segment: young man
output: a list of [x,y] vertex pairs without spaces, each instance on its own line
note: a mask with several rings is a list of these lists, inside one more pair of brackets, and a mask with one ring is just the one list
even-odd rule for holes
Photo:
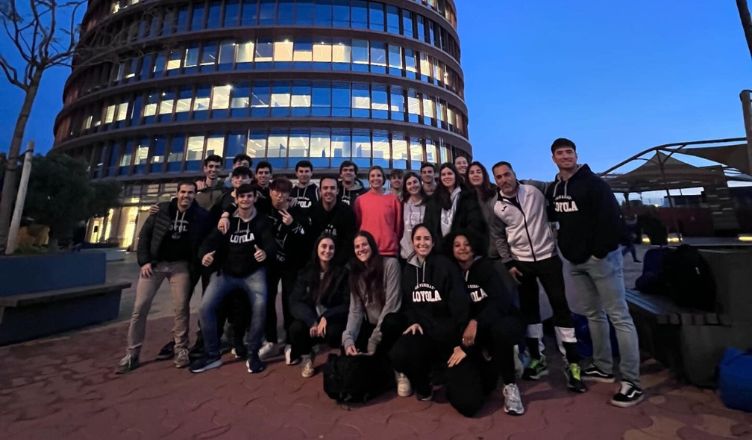
[[[247,167],[250,171],[250,168],[253,162],[251,157],[246,154],[240,153],[242,154],[238,154],[233,158],[232,167],[233,170],[239,167]],[[224,182],[225,189],[231,189],[232,185],[231,178],[227,178]],[[253,175],[250,176],[253,178]]]
[[353,241],[356,230],[356,222],[354,213],[352,208],[338,200],[337,178],[329,176],[320,179],[320,200],[311,210],[311,232],[310,236],[318,238],[321,234],[326,233],[332,236],[335,242],[335,255],[334,264],[345,265],[353,254]]
[[256,209],[263,214],[268,214],[271,210],[271,201],[269,193],[269,186],[271,182],[273,170],[271,164],[267,161],[260,161],[256,167],[256,182],[259,188],[259,192],[256,201]]
[[265,359],[278,355],[282,346],[278,344],[276,302],[277,288],[281,280],[282,291],[283,325],[286,331],[292,321],[289,309],[289,298],[294,287],[298,272],[310,258],[310,253],[308,249],[308,236],[310,225],[310,219],[301,211],[300,207],[292,206],[289,200],[292,184],[286,177],[276,177],[270,185],[270,193],[272,208],[266,217],[269,222],[273,237],[276,243],[276,258],[269,263],[268,277],[269,295],[267,306],[266,324],[265,335],[266,339],[260,352],[261,357]]
[[543,332],[540,314],[538,280],[543,286],[553,309],[556,339],[567,363],[565,370],[568,388],[575,392],[585,392],[586,388],[582,381],[573,320],[567,302],[561,261],[556,252],[556,242],[546,214],[546,199],[542,190],[532,185],[520,183],[510,163],[501,161],[494,165],[492,170],[499,194],[494,206],[494,214],[504,225],[503,233],[497,239],[498,251],[512,278],[519,283],[520,308],[527,327],[527,347],[532,360],[522,373],[525,379],[536,380],[548,374],[547,363],[539,348]]
[[354,206],[355,199],[366,191],[361,183],[357,178],[358,168],[354,162],[345,159],[339,167],[340,183],[338,190],[338,195],[339,201],[349,206]]
[[251,321],[247,342],[247,357],[246,366],[249,373],[259,373],[265,369],[265,365],[258,356],[258,351],[261,345],[265,318],[267,293],[266,276],[267,258],[274,255],[275,245],[266,219],[255,211],[254,205],[257,188],[250,184],[242,184],[236,191],[237,209],[230,219],[230,226],[227,235],[215,229],[203,243],[199,252],[202,257],[202,265],[209,267],[216,262],[217,272],[212,275],[209,285],[202,299],[200,318],[206,353],[206,356],[193,362],[190,368],[191,372],[199,373],[221,366],[220,344],[217,332],[218,311],[225,297],[238,288],[246,292],[252,311]]
[[403,171],[399,169],[393,169],[390,173],[389,177],[390,179],[390,184],[391,192],[402,202],[402,185]]
[[242,184],[251,184],[253,172],[248,168],[244,166],[240,166],[233,169],[230,176],[227,180],[231,182],[230,190],[225,191],[222,196],[214,205],[210,211],[211,220],[214,224],[219,220],[223,213],[227,213],[227,216],[231,215],[237,209],[236,200],[237,190]]
[[608,184],[592,172],[587,165],[578,165],[575,143],[568,139],[558,138],[551,145],[552,158],[559,171],[554,182],[546,191],[550,212],[550,219],[559,223],[558,244],[563,256],[572,263],[571,276],[584,305],[593,343],[593,364],[583,370],[583,378],[606,382],[614,382],[613,363],[609,332],[609,321],[614,326],[620,355],[621,384],[618,391],[611,400],[612,405],[629,408],[645,398],[639,382],[639,369],[640,363],[637,333],[626,303],[621,254],[619,246],[624,230],[623,219],[617,202]]
[[189,364],[188,340],[189,316],[190,312],[189,303],[190,294],[193,287],[191,271],[196,271],[196,257],[198,247],[206,233],[209,226],[207,221],[208,213],[195,203],[196,185],[192,182],[183,182],[178,185],[176,198],[169,202],[160,202],[158,212],[148,217],[140,232],[137,252],[138,262],[141,268],[136,290],[136,298],[128,332],[128,343],[127,354],[120,362],[117,372],[121,374],[138,368],[141,348],[145,337],[146,323],[151,304],[160,286],[166,278],[169,282],[175,314],[173,332],[174,338],[175,366],[181,369]]
[[434,165],[425,161],[421,166],[420,172],[422,184],[425,192],[428,196],[432,195],[436,189],[437,185],[435,178],[436,169]]
[[197,193],[195,198],[197,203],[205,210],[210,210],[217,200],[222,196],[224,188],[223,184],[219,178],[219,174],[222,168],[222,158],[217,155],[210,155],[203,161],[203,168],[204,178],[196,181]]
[[298,206],[306,216],[312,207],[319,199],[318,188],[316,184],[311,182],[313,170],[313,166],[311,162],[307,160],[301,160],[296,164],[295,169],[297,184],[295,185],[291,194],[291,206]]

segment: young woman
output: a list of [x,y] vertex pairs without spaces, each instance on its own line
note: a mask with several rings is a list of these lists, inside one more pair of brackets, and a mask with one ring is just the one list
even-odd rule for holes
[[395,370],[406,375],[415,389],[417,398],[424,401],[433,399],[433,390],[429,376],[433,366],[447,367],[447,378],[446,389],[449,403],[465,416],[473,416],[483,403],[484,391],[476,361],[467,357],[467,353],[462,345],[462,335],[469,321],[470,297],[457,266],[445,256],[431,253],[434,247],[434,237],[423,223],[414,228],[412,237],[415,254],[404,268],[402,278],[403,312],[409,325],[390,351],[390,359]]
[[411,237],[413,228],[418,224],[423,223],[426,207],[426,202],[428,197],[425,192],[419,176],[413,172],[407,172],[403,178],[403,228],[402,237],[400,241],[400,256],[403,262],[409,259],[413,253],[413,249]]
[[454,158],[454,165],[456,168],[461,181],[461,185],[466,185],[468,182],[468,171],[469,163],[467,158],[463,156],[459,155]]
[[488,241],[487,256],[494,258],[500,258],[499,253],[496,247],[497,238],[499,234],[503,234],[503,226],[494,214],[494,207],[498,194],[496,186],[491,184],[488,172],[484,166],[479,162],[476,161],[471,163],[468,169],[468,187],[474,191],[481,211],[486,224],[485,236],[488,237]]
[[359,230],[367,231],[371,233],[376,241],[379,253],[384,256],[395,257],[399,256],[399,243],[402,226],[402,205],[394,194],[384,194],[383,188],[385,179],[383,168],[374,165],[369,171],[369,179],[370,189],[355,200],[354,210],[356,217],[356,221]]
[[313,261],[307,265],[299,275],[290,299],[290,310],[293,320],[289,330],[290,352],[288,358],[292,360],[291,365],[296,363],[302,357],[302,377],[309,378],[315,374],[312,344],[324,342],[331,347],[335,348],[340,346],[343,331],[346,324],[348,305],[350,298],[348,284],[348,270],[332,263],[336,250],[333,238],[328,235],[322,235],[315,241]]
[[439,184],[426,209],[424,222],[436,240],[435,244],[438,250],[449,253],[451,249],[444,249],[442,238],[448,235],[451,231],[466,230],[475,240],[482,240],[485,244],[487,239],[486,225],[474,190],[463,190],[461,186],[458,171],[451,163],[445,163],[440,166],[439,177]]
[[492,360],[482,363],[488,373],[485,385],[493,387],[494,383],[493,379],[498,378],[500,372],[504,384],[503,395],[505,412],[512,415],[523,415],[524,407],[515,380],[514,345],[523,340],[523,331],[524,325],[520,317],[512,295],[505,287],[498,270],[490,260],[476,254],[468,236],[461,232],[450,235],[453,257],[462,270],[471,301],[470,319],[462,335],[462,344],[470,350],[486,350]]
[[[361,231],[354,237],[354,258],[351,263],[349,282],[351,298],[346,328],[342,335],[342,344],[346,355],[352,356],[364,353],[385,357],[406,326],[403,316],[396,313],[400,308],[401,303],[400,282],[400,266],[394,257],[384,257],[379,254],[373,235],[365,231]],[[413,394],[407,377],[397,374],[398,394],[403,397]]]

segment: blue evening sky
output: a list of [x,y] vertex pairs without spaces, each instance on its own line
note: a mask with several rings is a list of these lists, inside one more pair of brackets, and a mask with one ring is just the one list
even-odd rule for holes
[[[589,0],[537,0],[531,1],[457,0],[466,98],[469,109],[470,135],[475,157],[488,165],[503,159],[514,163],[520,177],[550,178],[554,171],[548,148],[555,137],[569,137],[577,143],[581,159],[598,172],[650,146],[679,141],[745,136],[738,92],[752,86],[752,67],[734,1],[728,0],[634,0],[617,2]],[[58,68],[46,75],[27,130],[27,138],[35,138],[38,151],[45,152],[52,146],[54,117],[61,107],[62,91],[67,71]],[[21,98],[20,92],[3,81],[0,85],[2,101],[0,123],[0,151],[7,151]],[[1,38],[0,52],[10,55],[11,48],[6,39]]]

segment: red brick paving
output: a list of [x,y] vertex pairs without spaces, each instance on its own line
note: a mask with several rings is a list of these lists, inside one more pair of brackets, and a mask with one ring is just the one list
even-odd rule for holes
[[[123,352],[127,322],[59,337],[0,348],[0,437],[6,440],[65,439],[230,439],[303,438],[326,439],[372,438],[384,439],[423,438],[492,439],[696,439],[723,438],[752,439],[752,414],[725,409],[714,392],[676,383],[660,366],[650,361],[643,364],[643,383],[649,394],[645,402],[627,410],[608,405],[615,384],[593,384],[585,395],[573,395],[565,390],[563,375],[553,372],[545,381],[520,383],[527,412],[522,418],[504,415],[499,392],[494,393],[478,416],[469,420],[454,412],[440,391],[435,402],[423,402],[389,393],[364,406],[346,410],[332,402],[322,390],[321,374],[306,380],[299,376],[299,366],[289,367],[276,361],[261,375],[248,375],[242,362],[228,360],[220,369],[197,375],[174,368],[171,362],[150,362],[171,327],[170,317],[149,321],[149,334],[142,367],[126,376],[115,376],[114,369]],[[325,358],[319,356],[318,366]]]

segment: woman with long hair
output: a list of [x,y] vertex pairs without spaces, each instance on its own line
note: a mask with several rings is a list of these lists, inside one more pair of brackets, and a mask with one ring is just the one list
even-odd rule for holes
[[415,172],[407,172],[403,178],[403,230],[400,242],[400,256],[403,262],[409,259],[413,252],[411,236],[413,228],[418,224],[423,223],[425,214],[427,200],[428,198],[422,185],[420,177]]
[[[397,314],[401,304],[400,279],[400,267],[396,258],[381,256],[372,235],[366,231],[359,231],[354,238],[354,257],[351,262],[349,281],[350,293],[350,303],[346,329],[342,335],[342,344],[346,355],[353,356],[361,354],[375,355],[385,357],[406,326],[402,315]],[[412,392],[409,382],[405,376],[397,374],[397,386],[399,396],[409,396]]]
[[468,177],[469,165],[468,158],[461,155],[457,155],[454,159],[453,163],[457,170],[461,181],[461,185],[468,185]]
[[484,388],[476,359],[469,357],[462,343],[463,333],[469,322],[470,297],[458,267],[444,255],[433,253],[435,240],[430,230],[422,223],[413,228],[412,237],[415,253],[403,270],[402,279],[402,311],[409,325],[391,349],[390,358],[394,369],[406,375],[414,388],[418,400],[427,401],[433,399],[433,388],[430,378],[431,369],[438,366],[446,369],[446,394],[451,405],[464,415],[471,416],[479,410],[484,400]]
[[[504,226],[494,214],[494,206],[498,197],[498,189],[490,180],[490,176],[484,165],[477,161],[473,161],[469,166],[468,171],[468,187],[475,192],[483,217],[486,223],[485,237],[488,237],[488,241],[487,256],[496,259],[500,258],[499,252],[497,248],[498,237],[504,233]],[[508,277],[505,278],[508,283]]]
[[293,320],[289,328],[290,345],[285,349],[285,355],[288,365],[294,365],[302,358],[302,368],[301,375],[307,379],[316,373],[313,365],[314,359],[312,348],[314,344],[323,342],[333,348],[339,347],[346,322],[350,297],[348,283],[349,271],[345,268],[332,263],[336,252],[334,239],[329,235],[324,234],[315,241],[313,259],[303,270],[298,277],[290,299],[290,310]]
[[469,237],[463,232],[451,233],[449,238],[452,245],[452,256],[462,271],[471,300],[470,319],[462,334],[462,344],[470,351],[486,350],[490,357],[490,361],[482,362],[486,387],[492,388],[500,373],[504,384],[502,394],[504,402],[504,411],[511,415],[523,415],[524,408],[516,382],[514,356],[514,345],[523,339],[524,324],[520,317],[512,294],[505,286],[500,277],[500,273],[492,261],[474,251]]
[[448,252],[441,240],[452,231],[465,230],[476,240],[486,243],[487,238],[486,225],[474,190],[463,190],[458,171],[452,163],[445,163],[440,166],[439,173],[439,184],[426,209],[424,222],[436,240],[436,246],[438,250]]
[[354,209],[358,229],[370,232],[376,241],[379,252],[384,256],[395,257],[399,256],[399,244],[402,227],[402,206],[398,198],[393,194],[385,194],[383,189],[385,180],[384,170],[379,166],[373,166],[369,171],[368,177],[370,189],[355,200]]

